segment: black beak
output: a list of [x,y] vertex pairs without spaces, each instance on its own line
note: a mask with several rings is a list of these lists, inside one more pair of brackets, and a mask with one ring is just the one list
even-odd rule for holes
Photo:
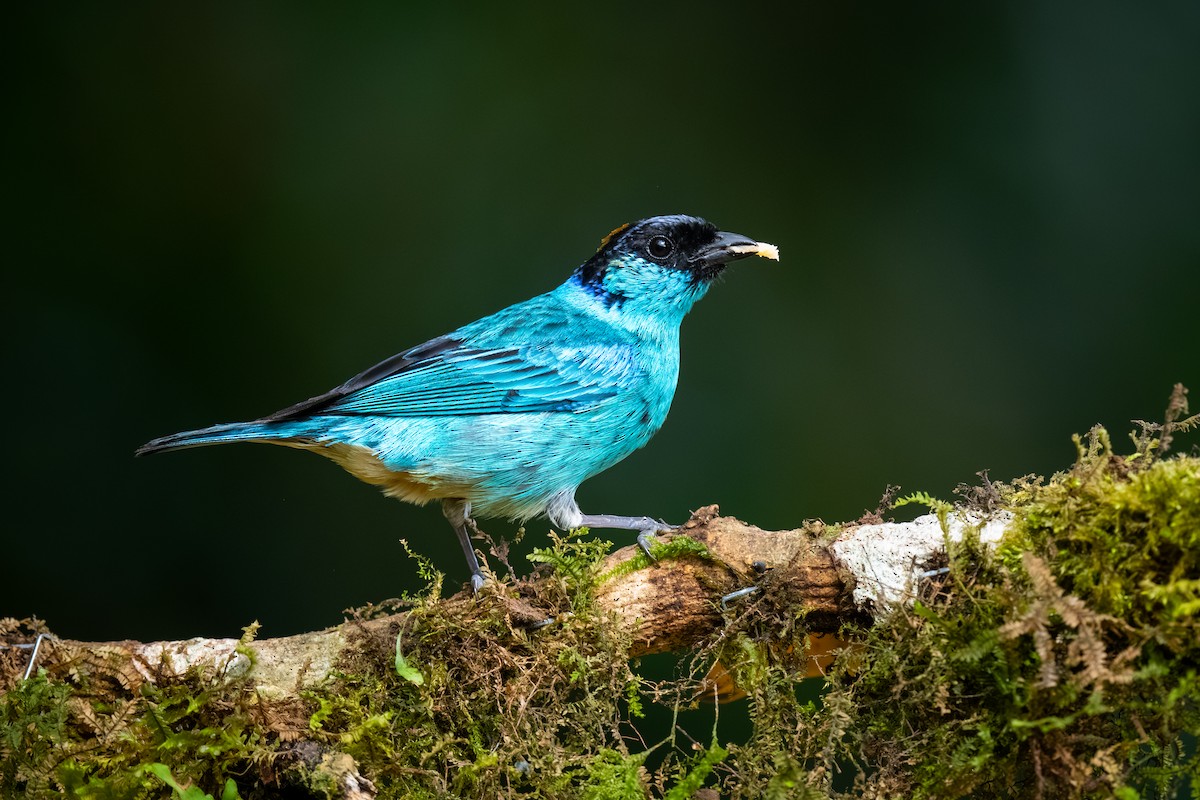
[[689,267],[700,279],[711,279],[721,272],[727,264],[735,260],[755,255],[775,260],[779,259],[778,248],[774,245],[756,241],[741,234],[719,231],[714,241],[701,250],[697,255],[688,262]]

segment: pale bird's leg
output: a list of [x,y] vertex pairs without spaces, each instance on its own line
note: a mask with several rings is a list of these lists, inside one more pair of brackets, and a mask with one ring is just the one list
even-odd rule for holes
[[462,548],[470,570],[473,591],[478,592],[487,581],[470,539],[468,528],[470,521],[470,502],[463,499],[445,499],[442,504],[443,513],[453,528]]
[[662,521],[647,517],[641,517],[610,515],[584,515],[580,516],[577,527],[601,528],[632,530],[639,531],[637,541],[640,548],[652,561],[656,561],[650,550],[650,546],[656,532],[668,530],[678,526],[672,526]]

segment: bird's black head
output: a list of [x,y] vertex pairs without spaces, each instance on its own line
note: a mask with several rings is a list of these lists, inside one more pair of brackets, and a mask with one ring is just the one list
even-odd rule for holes
[[671,304],[683,304],[685,312],[707,289],[729,262],[752,255],[778,258],[775,248],[742,235],[721,231],[704,219],[683,215],[670,215],[649,218],[617,228],[604,238],[597,252],[575,272],[573,279],[611,307],[639,296]]

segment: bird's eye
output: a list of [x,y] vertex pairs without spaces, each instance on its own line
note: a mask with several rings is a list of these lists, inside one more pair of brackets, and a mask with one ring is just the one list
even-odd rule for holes
[[664,259],[674,252],[675,246],[671,239],[661,235],[653,237],[649,242],[647,249],[652,258],[659,259]]

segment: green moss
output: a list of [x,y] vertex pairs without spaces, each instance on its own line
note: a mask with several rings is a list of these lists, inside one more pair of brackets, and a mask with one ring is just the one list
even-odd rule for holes
[[[634,758],[620,732],[632,714],[640,713],[637,681],[626,659],[629,645],[608,616],[596,608],[591,595],[608,543],[583,541],[575,537],[552,537],[551,544],[530,556],[547,580],[515,586],[496,581],[472,603],[448,605],[427,594],[405,616],[394,647],[386,650],[367,639],[356,649],[360,655],[324,686],[305,695],[312,705],[309,727],[312,737],[354,757],[371,777],[383,797],[496,797],[514,793],[532,797],[573,797],[613,776],[617,765]],[[553,613],[554,623],[533,633],[513,623],[510,612],[515,602],[528,602]],[[516,591],[540,587],[537,597],[515,598]]]
[[597,754],[590,765],[585,783],[581,786],[579,795],[582,800],[642,800],[645,796],[645,770],[643,765],[648,753],[623,754],[614,750],[604,749]]
[[1025,479],[1017,486],[993,487],[1016,517],[1009,535],[993,553],[968,540],[950,550],[950,574],[924,586],[919,600],[866,631],[860,658],[837,671],[825,700],[850,716],[846,753],[864,766],[857,778],[859,789],[906,797],[1104,797],[1130,792],[1169,797],[1200,775],[1196,758],[1186,759],[1182,736],[1200,731],[1200,626],[1195,615],[1200,562],[1200,459],[1127,459],[1114,455],[1106,433],[1098,428],[1080,448],[1075,467],[1047,482]]
[[604,573],[598,576],[595,582],[597,585],[652,566],[657,562],[674,560],[691,557],[707,560],[712,558],[706,546],[692,538],[682,534],[675,534],[668,542],[654,537],[650,544],[650,556],[640,550],[631,558],[623,561]]
[[174,796],[186,800],[235,799],[242,797],[232,776],[244,772],[251,759],[261,752],[249,700],[239,685],[214,683],[211,676],[195,673],[154,684],[133,682],[128,666],[110,658],[107,663],[74,663],[69,674],[52,679],[45,669],[0,697],[0,729],[5,736],[0,751],[0,796],[33,798],[70,797],[112,799]]
[[561,582],[562,595],[568,596],[573,610],[581,613],[590,608],[594,588],[600,582],[599,565],[612,546],[611,542],[603,540],[586,540],[579,538],[589,532],[586,527],[563,536],[550,532],[550,546],[545,548],[535,548],[528,557],[531,562],[548,567],[551,572],[542,575],[551,574]]

